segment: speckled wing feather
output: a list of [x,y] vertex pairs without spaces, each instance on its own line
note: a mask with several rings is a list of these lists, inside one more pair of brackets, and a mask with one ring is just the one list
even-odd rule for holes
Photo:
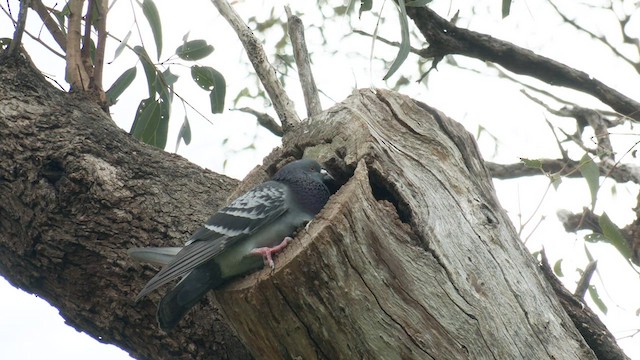
[[221,209],[208,220],[205,225],[196,231],[181,251],[176,254],[172,261],[162,268],[146,285],[137,296],[137,301],[159,287],[177,278],[187,274],[196,267],[204,263],[240,241],[256,233],[259,229],[281,217],[287,210],[286,198],[287,190],[285,185],[274,181],[268,181],[256,187],[235,200],[229,205]]

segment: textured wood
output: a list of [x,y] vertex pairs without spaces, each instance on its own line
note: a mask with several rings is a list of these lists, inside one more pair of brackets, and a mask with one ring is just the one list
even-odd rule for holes
[[156,305],[163,291],[156,292],[137,305],[133,300],[136,294],[157,271],[155,267],[134,263],[126,254],[127,248],[137,246],[178,246],[214,211],[226,202],[226,197],[238,181],[204,170],[182,158],[142,144],[117,127],[98,106],[55,89],[22,61],[0,61],[0,273],[15,286],[43,298],[59,309],[68,324],[102,341],[115,344],[139,358],[196,358],[245,359],[251,356],[212,306],[200,307],[196,322],[189,315],[175,334],[167,335],[158,330],[155,318]]
[[325,139],[324,161],[347,182],[312,223],[279,259],[274,274],[258,273],[215,294],[225,314],[241,337],[257,357],[268,359],[291,358],[318,359],[429,359],[491,358],[506,359],[588,359],[594,357],[562,308],[497,201],[491,181],[471,135],[458,124],[425,105],[389,91],[361,90],[285,139],[285,149],[301,149],[303,144]]

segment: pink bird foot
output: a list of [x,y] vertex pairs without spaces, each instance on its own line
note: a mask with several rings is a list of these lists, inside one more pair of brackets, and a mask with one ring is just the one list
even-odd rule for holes
[[262,255],[264,262],[264,264],[270,266],[272,270],[276,268],[273,260],[272,255],[277,253],[281,251],[289,244],[289,242],[293,240],[291,237],[285,237],[281,243],[273,247],[266,247],[256,248],[251,250],[250,254],[257,255]]

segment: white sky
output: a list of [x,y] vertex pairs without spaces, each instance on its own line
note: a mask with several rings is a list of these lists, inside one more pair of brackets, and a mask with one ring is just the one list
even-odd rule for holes
[[[574,132],[573,121],[550,116],[519,94],[520,87],[491,75],[483,75],[442,65],[428,79],[428,86],[413,84],[401,91],[441,110],[475,134],[480,124],[498,139],[498,145],[484,133],[478,140],[486,160],[513,164],[520,158],[559,157],[558,151],[544,118],[570,132]],[[637,94],[640,77],[627,66],[611,65],[610,51],[582,35],[577,35],[541,1],[516,1],[512,7],[512,16],[500,20],[500,0],[476,1],[477,14],[470,18],[468,2],[435,0],[431,6],[447,18],[461,8],[460,25],[525,47],[586,72],[626,95]],[[115,347],[101,344],[65,325],[55,309],[36,297],[17,290],[2,280],[0,286],[0,358],[5,359],[128,359],[127,354]],[[417,80],[416,57],[412,55],[387,85],[381,79],[386,71],[381,62],[367,60],[371,49],[371,39],[358,36],[341,37],[349,32],[348,20],[358,29],[374,33],[375,15],[366,12],[361,19],[337,18],[332,25],[321,28],[331,44],[323,47],[319,36],[320,16],[314,7],[290,1],[293,10],[302,11],[318,86],[325,95],[322,99],[325,109],[342,100],[358,87],[391,87],[401,74]],[[582,235],[566,234],[554,215],[557,209],[566,209],[577,212],[590,203],[588,187],[583,179],[565,180],[558,191],[551,190],[543,197],[548,182],[543,176],[519,181],[495,181],[499,198],[516,225],[533,216],[521,234],[533,252],[544,245],[552,263],[563,257],[564,283],[572,291],[579,276],[574,269],[586,266]],[[189,116],[193,137],[191,146],[180,145],[179,154],[206,168],[242,179],[280,140],[258,126],[250,115],[228,110],[220,115],[207,115],[212,125],[190,110]],[[228,85],[226,107],[231,109],[234,97],[245,86],[256,86],[237,38],[209,1],[190,1],[190,8],[156,0],[164,26],[164,49],[162,59],[167,59],[188,31],[191,39],[205,38],[216,48],[215,52],[198,64],[212,66],[224,74]],[[629,330],[640,329],[640,319],[634,313],[640,306],[640,280],[610,245],[588,244],[590,250],[599,260],[599,274],[593,279],[610,310],[605,320],[617,338],[630,334]],[[605,181],[601,189],[596,213],[606,210],[621,228],[632,221],[638,187]],[[111,111],[115,121],[126,130],[130,128],[138,101],[147,95],[146,84],[140,66],[137,79]],[[208,96],[191,82],[188,68],[175,63],[170,69],[181,76],[176,91],[204,113],[208,113]],[[133,29],[130,44],[139,45],[129,2],[117,1],[110,15],[110,29],[120,38]],[[25,46],[40,69],[63,83],[63,60],[53,57],[25,36]],[[284,14],[283,1],[248,1],[235,6],[245,20],[257,13],[267,14],[271,6],[276,3],[277,14]],[[136,64],[136,57],[126,51],[114,63],[106,67],[105,83],[110,84],[126,69]],[[391,4],[387,2],[379,35],[398,42],[397,16]],[[638,139],[637,131],[627,128],[615,129],[612,140],[622,154]],[[184,116],[181,105],[176,99],[167,148],[173,152],[177,133]],[[555,89],[558,95],[590,107],[602,107],[596,99],[567,90]],[[295,75],[291,72],[287,85],[300,114],[305,114]],[[138,18],[148,54],[156,54],[150,31],[139,10]],[[640,359],[640,340],[636,337],[619,341],[631,357]],[[392,61],[397,50],[378,43],[374,49],[376,55]],[[484,69],[482,62],[457,56],[455,60],[466,68]],[[5,16],[0,16],[0,37],[12,35],[11,25]],[[612,36],[614,29],[604,20],[590,28]],[[271,29],[266,48],[273,49],[280,36],[279,30]],[[248,106],[261,110],[268,105],[258,101],[241,100],[237,107]],[[41,29],[36,15],[32,11],[28,28],[37,33]],[[583,9],[572,14],[580,20],[593,15]],[[117,43],[111,42],[106,50],[110,61]],[[383,1],[375,1],[373,10],[378,11]],[[13,11],[17,13],[17,1],[10,1]],[[254,142],[255,150],[241,150]],[[574,150],[571,154],[577,159],[583,154]],[[639,165],[637,159],[626,157],[627,161]],[[542,199],[540,210],[534,210]],[[606,282],[603,289],[600,277]]]

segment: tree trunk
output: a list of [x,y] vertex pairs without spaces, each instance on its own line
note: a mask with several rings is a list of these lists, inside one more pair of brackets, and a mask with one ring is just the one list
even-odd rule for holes
[[157,269],[133,263],[125,254],[129,246],[177,246],[223,202],[236,183],[226,177],[210,173],[176,156],[145,146],[115,126],[99,107],[54,89],[25,64],[4,60],[0,64],[0,231],[0,270],[14,285],[45,298],[58,308],[69,324],[141,358],[250,358],[235,332],[256,358],[390,359],[519,358],[589,359],[594,357],[538,269],[497,200],[490,179],[472,137],[462,127],[428,106],[392,92],[363,90],[284,136],[284,146],[268,157],[263,168],[250,175],[253,182],[266,178],[281,158],[314,155],[344,184],[322,212],[276,260],[276,272],[262,271],[237,281],[214,294],[229,322],[224,323],[212,303],[196,307],[170,336],[160,332],[155,323],[155,305],[165,289],[136,305],[131,300]]

